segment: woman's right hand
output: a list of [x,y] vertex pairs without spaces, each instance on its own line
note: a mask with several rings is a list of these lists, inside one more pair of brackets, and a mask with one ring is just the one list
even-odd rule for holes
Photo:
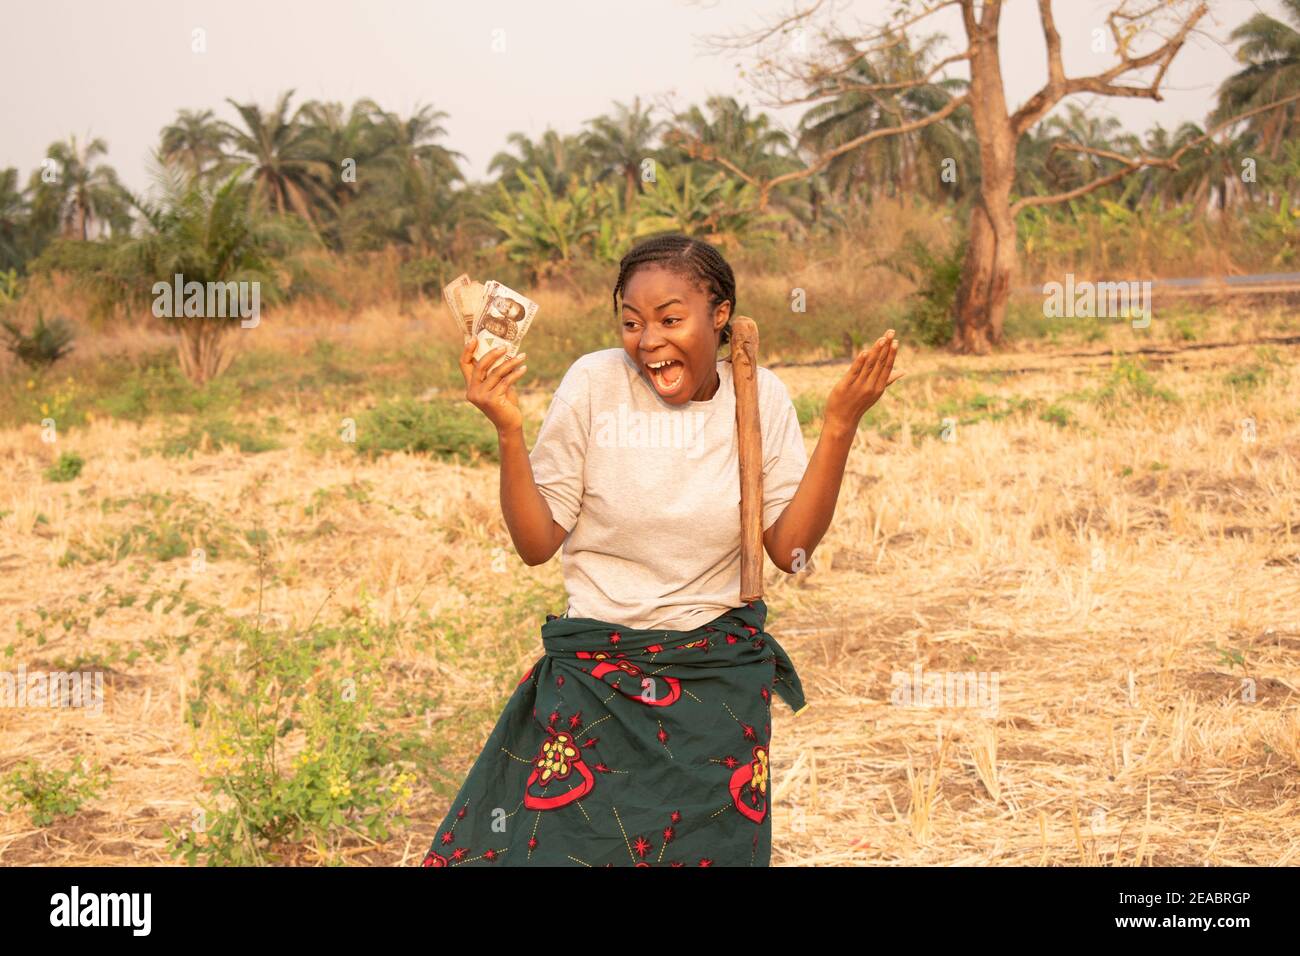
[[476,361],[472,356],[478,340],[472,340],[465,345],[460,358],[460,364],[467,383],[466,399],[484,413],[500,433],[522,429],[522,414],[513,384],[523,375],[527,365],[521,364],[526,356],[522,353],[492,369],[493,364],[506,349],[500,346]]

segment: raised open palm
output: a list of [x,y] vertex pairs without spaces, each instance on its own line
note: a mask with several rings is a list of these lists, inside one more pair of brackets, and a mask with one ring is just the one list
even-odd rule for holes
[[855,431],[864,413],[875,404],[887,387],[903,376],[903,372],[893,373],[893,365],[899,348],[892,328],[869,349],[864,348],[856,357],[845,375],[832,389],[828,397],[825,414],[825,423],[840,425]]

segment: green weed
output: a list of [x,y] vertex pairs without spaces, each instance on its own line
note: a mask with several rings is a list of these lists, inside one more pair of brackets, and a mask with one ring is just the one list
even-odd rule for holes
[[62,817],[72,816],[79,812],[85,800],[99,797],[108,782],[108,774],[101,768],[87,767],[79,755],[68,770],[45,770],[35,759],[29,759],[3,778],[3,786],[15,798],[5,804],[6,812],[25,804],[34,825],[43,827]]

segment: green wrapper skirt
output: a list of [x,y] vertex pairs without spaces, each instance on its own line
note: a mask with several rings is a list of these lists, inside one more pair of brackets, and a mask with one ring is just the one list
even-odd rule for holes
[[629,629],[609,622],[549,615],[542,629],[543,656],[523,675],[422,860],[425,867],[492,866],[765,866],[770,864],[771,826],[770,713],[774,691],[798,715],[806,706],[801,682],[787,653],[763,628],[768,608],[761,599],[726,612],[707,624],[689,631]]

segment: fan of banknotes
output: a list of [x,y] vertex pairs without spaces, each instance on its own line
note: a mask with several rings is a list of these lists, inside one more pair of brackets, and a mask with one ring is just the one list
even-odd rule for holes
[[461,274],[443,289],[444,300],[463,337],[464,344],[477,340],[473,356],[476,362],[492,350],[504,346],[507,351],[492,367],[516,356],[539,306],[530,299],[494,280],[482,283],[471,280],[467,274]]

